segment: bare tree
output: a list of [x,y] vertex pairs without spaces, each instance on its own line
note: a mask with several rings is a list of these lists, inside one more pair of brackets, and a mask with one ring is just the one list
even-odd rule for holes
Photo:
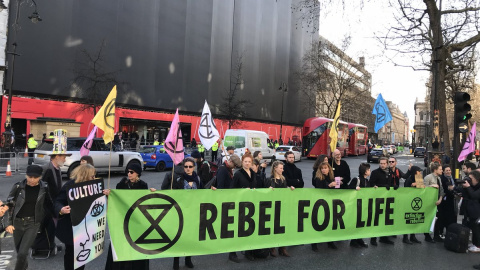
[[[391,26],[385,34],[379,37],[385,48],[403,54],[402,58],[409,61],[405,63],[395,63],[400,66],[407,66],[417,70],[429,70],[434,76],[430,86],[432,95],[431,112],[435,108],[439,108],[439,136],[443,139],[446,152],[450,150],[450,140],[446,113],[447,93],[455,88],[455,75],[470,68],[463,60],[465,55],[472,52],[480,39],[479,11],[478,2],[473,0],[460,0],[444,3],[448,8],[442,10],[442,6],[437,6],[437,0],[423,0],[423,2],[410,0],[391,0],[390,5],[396,9],[394,16],[396,20],[395,25]],[[432,112],[431,117],[432,124],[434,115]]]
[[329,118],[333,118],[338,105],[341,101],[343,112],[357,113],[360,108],[364,107],[365,101],[370,95],[370,75],[363,67],[343,52],[349,47],[350,40],[347,36],[343,42],[341,49],[337,47],[327,40],[321,37],[319,44],[312,44],[310,51],[305,54],[302,69],[296,74],[300,85],[299,90],[306,106],[315,110],[315,115],[324,116]]
[[228,129],[233,128],[239,124],[241,118],[247,117],[247,108],[251,107],[252,103],[249,99],[245,99],[241,98],[241,91],[244,87],[244,82],[242,73],[243,71],[243,55],[238,55],[236,63],[232,70],[230,84],[230,88],[226,90],[222,97],[224,101],[218,108],[218,110],[224,117],[228,122]]
[[74,77],[71,82],[70,87],[77,95],[80,98],[85,102],[80,103],[76,110],[72,114],[76,114],[83,111],[92,112],[95,116],[98,106],[101,106],[115,84],[119,90],[123,88],[121,87],[129,84],[119,81],[117,78],[119,70],[110,71],[105,60],[104,51],[106,47],[105,41],[103,41],[96,52],[90,52],[85,49],[81,50],[75,60],[73,71]]

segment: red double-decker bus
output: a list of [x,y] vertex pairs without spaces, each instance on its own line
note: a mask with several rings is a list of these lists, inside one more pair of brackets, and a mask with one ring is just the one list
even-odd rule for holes
[[[303,139],[303,152],[304,156],[314,158],[318,157],[320,155],[324,155],[331,156],[330,145],[329,145],[331,140],[329,136],[331,123],[334,120],[330,119],[321,117],[314,118],[310,118],[305,121],[302,131]],[[348,147],[347,138],[348,140],[348,123],[339,120],[338,131],[337,148],[342,154],[342,156],[347,155]]]
[[363,125],[360,124],[348,123],[349,135],[349,140],[348,155],[365,155],[367,152],[367,147],[366,142],[367,144],[368,138],[367,127]]

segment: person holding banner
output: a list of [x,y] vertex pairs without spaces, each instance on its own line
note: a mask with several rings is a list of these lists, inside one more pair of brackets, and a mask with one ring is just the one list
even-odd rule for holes
[[[416,176],[421,177],[422,175],[422,170],[420,167],[416,166],[411,166],[409,172],[410,170],[410,177],[408,177],[404,183],[404,187],[416,187],[416,185],[417,185],[415,180]],[[412,244],[421,244],[421,240],[420,242],[416,237],[415,234],[410,234],[410,239],[409,239],[407,234],[403,236],[403,243],[411,245]]]
[[326,162],[328,163],[328,156],[326,155],[321,155],[319,156],[318,156],[313,166],[312,177],[312,186],[315,187],[315,180],[317,171],[321,163]]
[[[334,176],[332,168],[328,162],[322,162],[318,168],[314,181],[314,187],[316,188],[325,189],[334,188],[338,185],[337,184],[334,179]],[[334,242],[328,242],[327,244],[329,248],[333,249],[337,249],[337,247]],[[314,252],[318,252],[318,248],[316,243],[312,243],[311,247]]]
[[[370,179],[370,186],[376,188],[380,187],[384,187],[388,190],[393,186],[394,186],[392,177],[391,172],[388,166],[388,159],[385,157],[381,157],[379,160],[379,168],[372,171]],[[387,236],[380,237],[380,242],[386,244],[394,245],[394,242],[390,240]],[[370,244],[377,247],[377,238],[372,236]]]
[[[370,176],[371,172],[370,168],[370,164],[366,163],[361,163],[359,167],[359,173],[358,177],[355,177],[347,184],[349,189],[352,189],[359,190],[363,188],[369,187],[368,177]],[[355,247],[359,247],[368,248],[368,245],[362,240],[364,239],[352,239],[350,243],[350,246]]]
[[[282,173],[283,173],[283,171],[284,165],[282,161],[275,161],[272,165],[272,169],[271,176],[267,181],[269,189],[270,187],[273,191],[274,188],[290,188],[291,190],[295,190],[295,187],[291,186],[287,186],[287,182],[285,178]],[[286,251],[286,247],[279,247],[278,249],[279,255],[287,257],[290,257],[289,253]],[[272,257],[276,257],[275,248],[271,248],[270,250],[270,254]]]
[[242,157],[242,167],[240,170],[236,171],[233,177],[233,188],[241,188],[254,189],[256,186],[256,179],[254,171],[251,169],[253,161],[253,159],[252,155],[248,154],[244,154]]
[[[123,189],[134,190],[149,189],[147,183],[140,179],[141,174],[142,170],[141,166],[137,164],[132,164],[127,167],[127,177],[123,177],[116,185],[116,189]],[[113,256],[112,249],[110,243],[109,247],[105,269],[106,270],[145,270],[149,270],[149,260],[122,261],[116,262],[113,261]],[[105,189],[104,194],[108,196],[110,193],[110,189]],[[157,190],[153,188],[150,188],[151,193]]]
[[[71,176],[72,180],[68,181],[62,188],[55,201],[54,212],[58,219],[56,233],[57,238],[65,244],[64,265],[64,270],[74,270],[74,250],[72,222],[70,216],[70,207],[68,203],[68,191],[75,183],[79,183],[94,180],[96,172],[94,167],[88,164],[80,165],[73,171]],[[76,269],[84,269],[84,266],[82,266]]]
[[[183,164],[184,169],[184,173],[173,180],[172,189],[202,189],[203,185],[199,177],[194,170],[195,166],[195,160],[189,157],[184,159]],[[191,258],[191,256],[185,256],[185,265],[189,268],[194,268]],[[173,269],[179,269],[179,257],[174,257]]]
[[286,179],[288,186],[292,186],[296,188],[303,188],[304,186],[304,182],[301,170],[294,165],[295,159],[293,152],[289,151],[287,151],[284,156],[286,161],[284,168],[283,175]]
[[29,165],[26,171],[26,179],[15,184],[10,191],[7,201],[13,205],[10,211],[5,231],[13,235],[15,247],[17,255],[15,270],[23,270],[28,268],[28,253],[30,248],[34,242],[40,227],[45,217],[52,214],[53,203],[50,196],[47,184],[39,180],[43,170],[39,165]]

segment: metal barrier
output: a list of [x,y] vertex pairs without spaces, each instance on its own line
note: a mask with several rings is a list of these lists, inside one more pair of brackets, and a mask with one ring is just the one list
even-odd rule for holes
[[25,153],[7,152],[0,152],[0,169],[1,175],[5,175],[6,171],[7,171],[8,161],[10,161],[11,170],[12,174],[18,174],[21,170],[23,171],[26,169],[28,161],[28,157],[23,157]]

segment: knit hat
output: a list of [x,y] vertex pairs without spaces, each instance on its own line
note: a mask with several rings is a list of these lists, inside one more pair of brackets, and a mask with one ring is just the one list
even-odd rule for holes
[[135,163],[134,163],[127,165],[127,170],[131,170],[137,173],[139,177],[141,176],[142,168],[139,164]]
[[201,158],[201,155],[199,151],[198,150],[194,150],[191,154],[191,157],[194,158]]

